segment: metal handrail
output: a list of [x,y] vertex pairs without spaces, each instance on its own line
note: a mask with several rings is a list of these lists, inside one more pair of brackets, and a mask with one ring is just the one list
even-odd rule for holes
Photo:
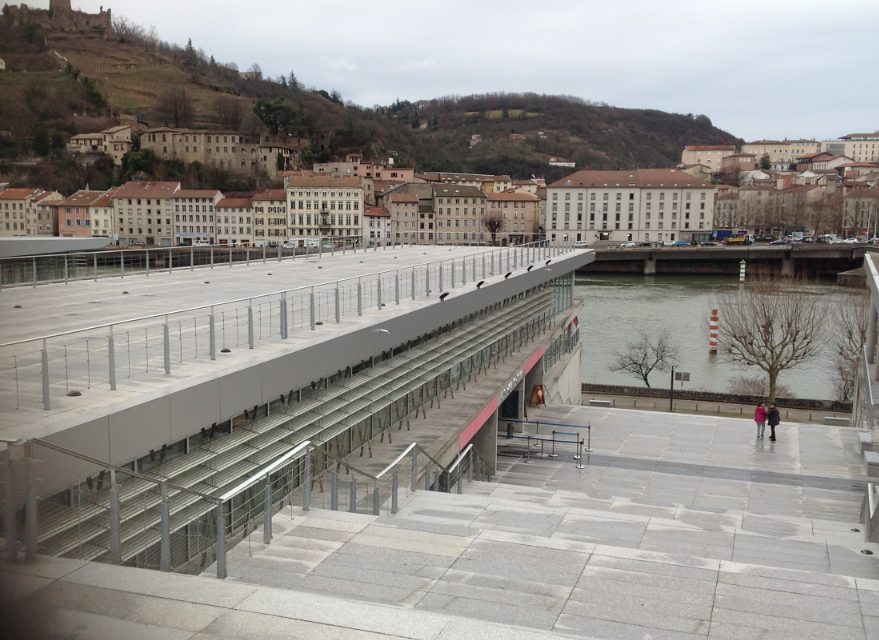
[[38,438],[33,438],[32,441],[60,453],[88,462],[97,466],[115,470],[121,473],[159,485],[164,485],[168,488],[178,491],[191,494],[210,501],[218,505],[221,501],[215,496],[208,494],[170,482],[166,477],[159,474],[152,476],[126,468],[109,463],[48,442]]
[[455,470],[464,459],[467,454],[474,448],[471,442],[465,449],[460,452],[454,462],[450,466],[446,471],[450,474]]
[[[373,272],[356,276],[312,284],[229,300],[224,300],[192,307],[178,309],[99,324],[46,335],[27,338],[5,343],[0,343],[0,348],[4,348],[38,341],[47,340],[68,335],[112,327],[119,325],[138,322],[212,308],[219,306],[239,303],[256,299],[281,295],[299,291],[305,291],[340,283],[358,280],[363,278],[374,277],[398,271],[400,269],[389,269],[381,271]],[[540,241],[507,248],[473,252],[467,256],[462,256],[462,260],[470,255],[488,254],[513,248],[520,249],[527,249],[531,245],[542,244],[546,241]],[[449,259],[421,263],[405,267],[405,269],[415,269],[436,264],[444,264]]]
[[532,420],[523,420],[506,418],[502,418],[501,422],[509,422],[519,424],[533,424],[538,425],[566,427],[591,430],[591,424],[583,425],[577,425],[573,424]]
[[311,445],[311,441],[304,441],[289,451],[265,466],[231,489],[224,493],[218,497],[219,502],[224,502],[237,495],[241,492],[263,480],[268,475],[275,471],[285,463],[300,454],[303,449],[308,449]]

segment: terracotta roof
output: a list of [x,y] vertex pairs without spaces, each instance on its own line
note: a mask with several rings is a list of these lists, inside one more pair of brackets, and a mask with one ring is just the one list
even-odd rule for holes
[[130,181],[122,185],[112,196],[115,199],[120,198],[155,198],[160,199],[173,197],[176,191],[180,189],[180,182],[136,182]]
[[841,140],[848,140],[854,138],[858,138],[879,139],[879,131],[874,132],[862,133],[852,133],[841,136]]
[[224,198],[218,202],[216,206],[218,208],[245,209],[251,208],[252,202],[250,198]]
[[389,201],[395,203],[418,203],[418,198],[416,194],[412,193],[392,193],[389,197]]
[[320,174],[309,176],[289,176],[287,179],[287,188],[361,188],[361,180],[359,177],[347,176],[338,177],[327,174]]
[[40,193],[41,189],[23,188],[11,188],[0,191],[0,200],[23,200],[27,198],[32,197]]
[[130,129],[132,125],[119,125],[103,130],[102,133],[113,133],[125,130],[126,129]]
[[392,188],[406,183],[406,180],[374,180],[373,183],[374,187],[374,191],[379,193],[383,192],[389,188]]
[[607,171],[585,170],[576,172],[549,185],[550,188],[620,187],[653,187],[672,188],[676,187],[711,188],[710,185],[687,173],[673,169],[639,169],[630,171]]
[[101,198],[106,196],[108,192],[102,191],[92,191],[80,190],[68,197],[56,203],[56,206],[67,207],[87,207],[96,206],[96,202]]
[[175,193],[173,197],[176,199],[183,198],[213,198],[220,192],[217,190],[197,190],[181,189]]
[[735,145],[686,145],[684,148],[685,151],[701,151],[714,150],[735,151],[736,149]]
[[371,217],[390,217],[390,213],[383,208],[374,206],[367,205],[365,208],[364,215]]
[[272,189],[259,192],[254,194],[252,198],[253,201],[286,201],[287,197],[286,191],[282,189]]
[[110,191],[105,192],[97,199],[93,202],[91,206],[96,207],[112,207],[112,197],[113,193],[111,189]]
[[838,168],[861,167],[864,168],[879,168],[879,164],[875,163],[865,162],[849,162],[838,165]]
[[508,191],[504,192],[487,194],[486,199],[489,201],[515,201],[536,202],[540,199],[535,195],[522,192],[513,192]]
[[34,202],[38,203],[53,197],[53,201],[58,201],[64,198],[59,197],[54,199],[53,196],[61,196],[57,192],[53,192],[43,191],[33,199],[33,203]]

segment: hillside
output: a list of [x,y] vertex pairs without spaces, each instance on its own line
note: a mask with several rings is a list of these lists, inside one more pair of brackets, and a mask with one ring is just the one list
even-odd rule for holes
[[[600,106],[576,98],[530,94],[501,94],[437,99],[418,103],[400,102],[370,110],[345,102],[336,92],[299,87],[294,74],[278,79],[262,79],[258,73],[242,73],[191,47],[167,44],[136,26],[121,21],[107,37],[59,28],[45,12],[31,10],[28,22],[5,15],[0,22],[0,54],[9,69],[0,78],[0,178],[22,181],[39,177],[59,189],[87,179],[100,184],[120,181],[126,176],[105,166],[76,168],[62,150],[67,139],[76,133],[96,131],[113,123],[125,113],[149,124],[232,129],[255,133],[265,130],[310,138],[313,146],[302,158],[304,166],[358,152],[374,159],[394,155],[399,165],[415,165],[418,169],[510,174],[515,177],[543,176],[553,180],[571,170],[547,165],[550,157],[577,162],[577,168],[617,168],[674,165],[684,144],[737,142],[737,138],[712,126],[708,117]],[[282,108],[280,121],[257,117],[253,106],[259,101]],[[184,167],[160,167],[164,176],[182,174]],[[184,110],[174,109],[174,98],[187,102]],[[202,178],[217,181],[217,175]]]

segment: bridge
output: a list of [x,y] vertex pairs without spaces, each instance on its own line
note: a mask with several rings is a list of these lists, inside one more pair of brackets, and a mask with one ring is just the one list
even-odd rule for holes
[[639,247],[633,248],[595,247],[595,260],[579,271],[587,273],[609,273],[678,274],[692,273],[719,275],[737,274],[742,260],[746,261],[748,273],[767,273],[801,277],[829,277],[862,266],[865,253],[874,249],[865,245],[831,244],[796,244],[788,245],[715,246],[711,247]]

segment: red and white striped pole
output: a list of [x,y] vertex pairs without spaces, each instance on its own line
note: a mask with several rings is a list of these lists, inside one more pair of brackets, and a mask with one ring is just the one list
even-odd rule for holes
[[712,308],[708,324],[709,334],[709,349],[710,353],[717,353],[718,343],[719,313],[717,308]]

